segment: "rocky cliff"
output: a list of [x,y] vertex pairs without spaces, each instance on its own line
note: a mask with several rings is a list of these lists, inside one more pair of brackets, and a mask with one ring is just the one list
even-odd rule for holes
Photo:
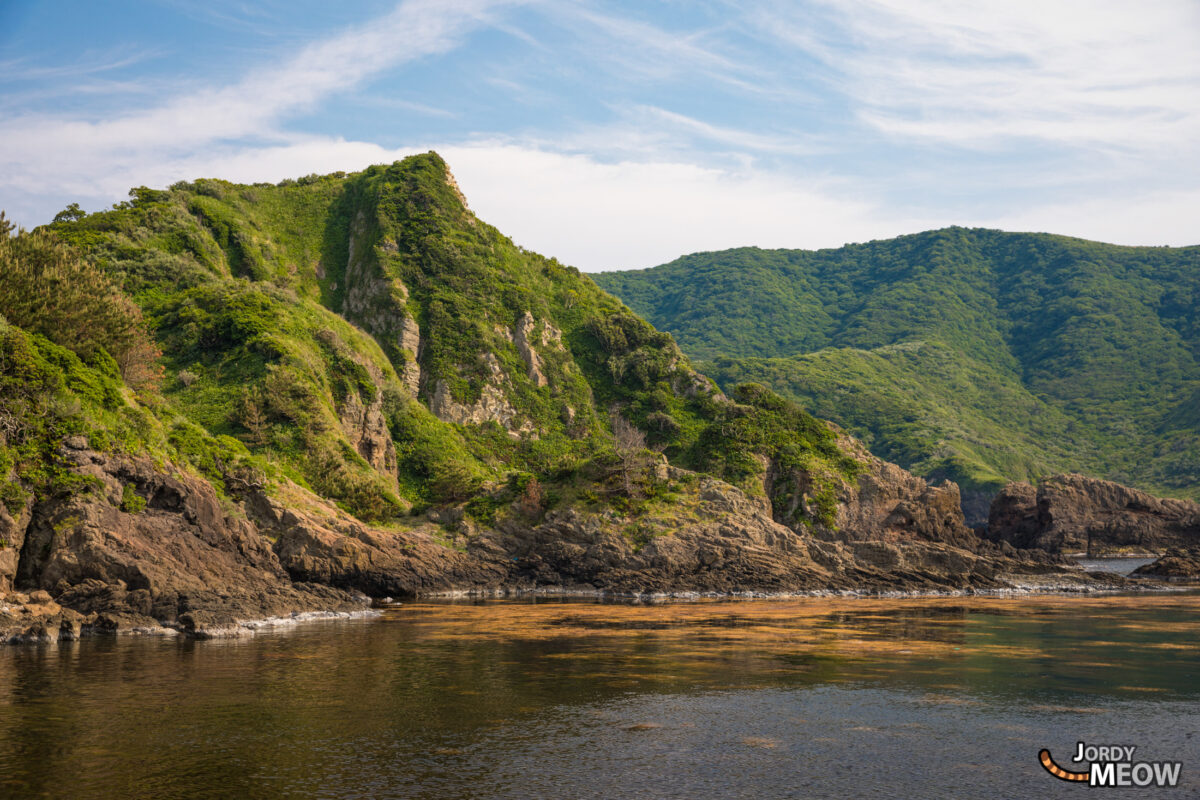
[[[206,480],[135,458],[109,456],[72,441],[62,451],[76,475],[94,479],[89,491],[48,498],[34,505],[11,530],[19,557],[1,577],[10,589],[0,594],[0,641],[52,641],[93,633],[181,633],[198,636],[236,635],[261,618],[287,619],[308,613],[362,613],[369,596],[415,597],[454,593],[564,592],[627,595],[697,593],[930,592],[1018,589],[1088,590],[1108,585],[1048,556],[977,542],[966,548],[935,538],[966,529],[953,516],[952,491],[927,508],[928,486],[915,495],[918,479],[885,466],[837,507],[841,520],[866,520],[863,526],[813,532],[777,522],[771,503],[712,477],[677,468],[646,465],[638,480],[655,480],[659,496],[623,513],[604,503],[572,502],[550,509],[531,507],[524,495],[496,506],[488,525],[471,519],[467,504],[436,509],[406,525],[383,528],[364,524],[305,489],[286,482],[270,493],[249,486],[236,502],[221,501]],[[613,492],[615,481],[598,480],[595,489]]]
[[234,506],[223,506],[209,481],[155,464],[150,459],[109,455],[91,450],[80,437],[66,442],[62,454],[85,490],[52,495],[35,502],[9,531],[8,559],[0,580],[9,590],[0,594],[0,640],[52,641],[88,633],[179,631],[203,637],[237,632],[239,623],[315,611],[334,613],[362,612],[368,599],[363,595],[289,579],[269,539]]
[[991,507],[987,532],[988,539],[1006,542],[1018,548],[1040,548],[1053,553],[1086,552],[1091,544],[1093,552],[1144,552],[1159,553],[1170,547],[1188,547],[1200,543],[1200,504],[1183,500],[1157,498],[1150,494],[1115,483],[1067,473],[1043,479],[1036,488],[1027,483],[1011,483],[995,497]]

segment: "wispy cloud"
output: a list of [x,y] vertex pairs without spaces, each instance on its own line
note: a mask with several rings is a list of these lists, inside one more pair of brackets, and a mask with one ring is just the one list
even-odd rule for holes
[[887,134],[969,147],[1004,148],[1028,140],[1146,154],[1169,144],[1191,147],[1200,131],[1200,7],[1190,0],[1151,0],[1132,9],[1125,0],[1094,0],[1048,3],[1041,0],[987,0],[965,3],[946,0],[823,0],[817,11],[776,13],[759,7],[753,15],[762,33],[806,50],[827,64],[856,104],[859,118]]
[[[729,41],[729,25],[725,23],[667,28],[626,14],[606,13],[587,3],[549,3],[542,9],[546,17],[574,36],[579,43],[589,69],[601,69],[619,77],[622,83],[646,82],[663,83],[679,80],[693,81],[700,77],[724,88],[756,95],[765,94],[797,98],[801,93],[777,83],[769,66],[760,59],[748,57]],[[687,4],[680,8],[701,8],[701,4]]]
[[145,162],[186,163],[186,156],[199,147],[251,138],[269,141],[294,140],[298,137],[281,131],[276,124],[286,115],[307,109],[333,92],[344,91],[387,67],[450,50],[467,31],[485,23],[490,10],[507,3],[485,0],[409,0],[381,19],[306,47],[283,63],[256,71],[233,85],[200,89],[151,108],[121,114],[110,119],[89,120],[53,115],[22,115],[0,121],[0,186],[26,192],[45,191],[48,181],[60,181],[58,189],[91,196],[112,190],[114,183],[127,184]]
[[64,65],[44,66],[33,63],[27,58],[10,59],[0,62],[0,84],[8,83],[17,84],[38,80],[53,79],[76,79],[93,76],[131,66],[164,55],[163,51],[155,49],[144,49],[132,54],[123,49],[120,53],[87,53],[72,63]]
[[829,150],[826,145],[818,144],[815,137],[794,134],[774,135],[727,126],[714,125],[689,116],[653,106],[639,106],[632,110],[647,124],[665,126],[710,142],[733,147],[746,153],[766,153],[800,155],[808,155]]

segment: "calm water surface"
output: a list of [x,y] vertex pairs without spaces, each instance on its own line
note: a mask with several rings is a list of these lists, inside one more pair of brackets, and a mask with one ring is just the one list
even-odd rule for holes
[[[555,602],[403,605],[378,619],[325,623],[231,641],[100,639],[65,645],[0,649],[0,797],[99,798],[741,798],[991,798],[1112,796],[1182,798],[1200,795],[1200,594],[1149,597],[714,602],[645,606]],[[1137,759],[1184,761],[1180,788],[1158,790],[1089,789],[1056,781],[1037,765],[1037,751],[1044,746],[1067,768],[1078,741],[1137,745]]]
[[1152,563],[1158,559],[1141,557],[1093,558],[1079,557],[1075,559],[1079,565],[1089,572],[1098,571],[1113,572],[1120,575],[1128,575],[1141,566]]

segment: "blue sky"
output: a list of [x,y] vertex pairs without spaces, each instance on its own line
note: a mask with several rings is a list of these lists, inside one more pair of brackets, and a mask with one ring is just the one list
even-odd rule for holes
[[240,181],[274,181],[315,172],[351,171],[433,148],[445,155],[474,210],[523,245],[588,270],[646,267],[688,252],[744,245],[817,248],[956,224],[1057,232],[1120,243],[1185,245],[1200,242],[1200,5],[1193,0],[1063,1],[850,0],[802,2],[494,2],[487,0],[333,3],[162,0],[33,4],[0,0],[0,207],[25,227],[41,224],[72,200],[93,211],[125,198],[128,188],[207,176]]

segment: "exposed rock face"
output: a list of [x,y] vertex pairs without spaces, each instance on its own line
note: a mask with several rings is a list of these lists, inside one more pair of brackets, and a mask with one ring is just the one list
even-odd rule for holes
[[766,503],[712,477],[692,478],[684,471],[668,467],[672,479],[685,481],[670,519],[643,520],[634,526],[640,531],[656,529],[650,537],[626,536],[627,524],[600,514],[585,514],[574,508],[552,513],[534,528],[503,524],[494,545],[510,555],[514,566],[509,585],[584,587],[631,593],[694,591],[709,592],[902,591],[938,591],[1023,585],[1021,576],[1035,584],[1049,580],[1059,587],[1086,586],[1090,579],[1048,557],[1008,557],[995,550],[978,553],[942,543],[912,540],[891,542],[877,540],[823,541],[775,522]]
[[713,478],[657,463],[646,467],[672,487],[672,503],[635,516],[569,505],[532,518],[516,504],[490,529],[470,521],[460,506],[441,510],[407,529],[374,530],[304,489],[285,482],[273,496],[250,488],[240,505],[223,504],[205,480],[156,467],[150,460],[101,454],[83,447],[62,450],[78,475],[90,478],[95,489],[42,501],[6,525],[25,525],[15,577],[19,591],[0,593],[0,641],[50,641],[98,632],[180,632],[199,637],[236,634],[239,621],[319,610],[346,612],[362,608],[362,593],[407,596],[463,591],[486,593],[502,590],[594,590],[618,593],[870,591],[928,592],[1012,588],[1082,589],[1118,585],[1119,578],[1089,576],[1042,552],[1017,552],[1006,544],[963,547],[952,542],[965,532],[952,488],[933,488],[882,461],[872,465],[838,512],[849,525],[834,542],[776,522],[770,503]]
[[1037,543],[1042,524],[1038,516],[1038,493],[1036,488],[1030,484],[1022,482],[1011,482],[993,498],[990,508],[988,526],[986,530],[988,538],[997,541],[1006,541],[1016,547],[1023,548],[1042,547]]
[[1040,548],[1052,552],[1081,552],[1088,550],[1089,536],[1094,550],[1132,550],[1158,553],[1170,547],[1200,544],[1200,504],[1188,501],[1157,498],[1147,493],[1111,482],[1068,473],[1044,479],[1036,489],[1028,484],[1012,483],[993,500],[989,521],[988,538],[1022,548]]
[[291,582],[268,543],[249,521],[226,514],[211,485],[201,479],[158,471],[149,460],[108,455],[85,450],[63,450],[78,475],[92,479],[94,489],[44,500],[31,509],[15,581],[36,606],[39,595],[58,605],[9,613],[7,623],[26,628],[1,634],[0,639],[29,634],[42,640],[66,625],[76,635],[80,625],[93,630],[156,630],[168,624],[201,636],[212,625],[232,625],[235,621],[280,616],[313,609],[357,610],[362,603],[343,591]]
[[[338,416],[344,432],[359,454],[378,472],[394,479],[397,467],[397,454],[384,413],[382,394],[377,392],[375,397],[365,405],[359,391],[349,392],[338,408]],[[377,375],[373,375],[377,386],[380,382]]]
[[274,549],[282,566],[294,580],[318,583],[366,592],[374,596],[410,596],[460,588],[499,586],[507,575],[502,556],[493,559],[469,556],[432,539],[438,527],[427,523],[424,530],[386,531],[372,529],[302,489],[289,487],[282,501],[259,492],[247,499],[247,510],[263,532],[276,538]]
[[965,523],[958,486],[950,481],[936,487],[896,465],[873,456],[859,441],[843,433],[837,437],[839,447],[851,454],[865,467],[855,483],[844,483],[838,493],[837,532],[824,531],[823,537],[845,541],[879,541],[892,543],[919,541],[942,543],[969,550],[977,550],[983,542]]
[[1200,545],[1188,548],[1171,548],[1155,562],[1143,566],[1134,571],[1133,575],[1174,580],[1193,579],[1200,579]]
[[[451,171],[447,165],[445,172],[445,181],[461,204],[464,210],[469,210],[467,201]],[[468,219],[472,216],[468,214]]]
[[[495,528],[481,528],[464,516],[461,506],[436,513],[437,522],[407,531],[375,531],[297,489],[283,499],[256,495],[246,507],[262,530],[276,537],[275,551],[292,578],[361,590],[376,595],[406,596],[455,591],[486,593],[499,590],[594,590],[618,593],[866,591],[936,591],[1033,586],[1064,588],[1095,586],[1098,581],[1046,554],[1022,554],[985,543],[980,553],[942,543],[907,539],[892,542],[862,539],[848,542],[823,541],[775,522],[767,503],[718,480],[662,465],[678,494],[669,512],[628,519],[609,511],[587,511],[573,506],[552,510],[541,520],[530,520],[519,513],[503,518]],[[452,538],[454,548],[434,540]]]
[[27,495],[21,499],[21,506],[15,517],[4,505],[0,503],[0,595],[12,590],[17,572],[20,552],[24,543],[26,530],[30,521],[32,506],[32,498]]
[[406,314],[401,322],[399,334],[399,346],[405,357],[405,361],[400,371],[402,381],[415,398],[418,394],[420,385],[421,371],[419,360],[421,349],[420,329],[415,319]]
[[446,381],[439,380],[430,403],[430,409],[440,420],[461,424],[480,424],[490,421],[495,421],[514,435],[529,428],[517,424],[518,413],[509,400],[503,388],[506,380],[501,366],[495,355],[489,352],[481,356],[489,372],[489,378],[482,387],[480,399],[471,404],[459,403],[453,399]]
[[49,643],[74,640],[79,637],[88,618],[76,611],[63,607],[53,600],[47,592],[38,590],[29,593],[19,592],[0,592],[0,645],[7,643]]
[[[419,325],[407,308],[408,290],[401,280],[386,277],[371,252],[370,226],[365,211],[360,209],[350,227],[348,260],[344,277],[345,287],[342,315],[376,337],[381,343],[394,342],[397,351],[391,353],[403,383],[415,397],[420,389],[421,370],[420,366],[421,336]],[[395,242],[383,241],[379,247],[386,252],[396,249]]]
[[526,365],[530,379],[539,387],[547,385],[547,380],[541,370],[541,359],[532,344],[535,323],[531,313],[526,311],[517,323],[513,337],[513,341],[522,359]]

